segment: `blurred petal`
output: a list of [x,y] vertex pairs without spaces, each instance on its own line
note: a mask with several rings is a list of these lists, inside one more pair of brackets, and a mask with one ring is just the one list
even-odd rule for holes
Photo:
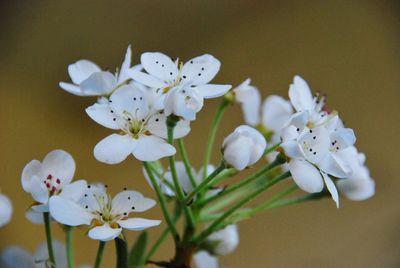
[[208,84],[206,85],[202,85],[195,87],[203,98],[207,99],[210,98],[214,98],[222,96],[226,94],[232,87],[231,85],[222,85],[212,84]]
[[88,96],[97,96],[109,94],[117,85],[117,81],[114,75],[109,72],[107,72],[101,71],[103,72],[98,72],[94,73],[91,75],[85,80],[80,84],[81,91],[87,95]]
[[89,76],[96,72],[100,72],[101,70],[96,64],[88,60],[80,60],[68,66],[68,72],[73,83],[79,85],[82,81],[86,80]]
[[118,224],[123,228],[129,230],[135,231],[139,231],[156,226],[157,226],[162,222],[159,220],[153,220],[141,218],[130,218],[126,220],[122,220],[118,221]]
[[336,204],[337,208],[339,208],[339,195],[336,187],[333,181],[332,180],[326,173],[322,172],[321,173],[324,180],[328,190],[331,194],[332,198]]
[[70,154],[65,151],[61,150],[54,150],[47,154],[42,163],[43,172],[48,173],[44,176],[50,175],[49,174],[56,178],[60,179],[61,185],[68,184],[72,179],[74,175],[75,171],[75,164],[74,160]]
[[27,164],[24,168],[22,172],[21,179],[22,186],[25,192],[30,192],[31,182],[31,181],[34,176],[40,177],[44,177],[47,175],[44,175],[42,171],[42,167],[41,163],[37,160],[33,160]]
[[58,222],[66,225],[73,226],[86,225],[90,225],[90,224],[94,216],[84,208],[78,204],[70,200],[62,198],[58,196],[51,197],[49,202],[50,212],[51,216]]
[[303,190],[307,192],[312,193],[321,192],[324,187],[324,183],[320,173],[317,168],[308,162],[302,159],[292,159],[289,163],[289,167],[292,177],[297,185]]

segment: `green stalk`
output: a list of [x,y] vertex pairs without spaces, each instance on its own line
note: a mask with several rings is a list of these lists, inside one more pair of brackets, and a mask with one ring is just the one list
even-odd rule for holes
[[189,203],[196,194],[199,193],[208,187],[213,183],[213,179],[221,172],[225,169],[225,165],[224,161],[221,161],[221,163],[218,167],[217,169],[216,169],[205,179],[195,188],[193,190],[186,198],[185,201],[186,204]]
[[271,163],[255,173],[251,175],[239,182],[229,187],[222,192],[207,199],[206,199],[198,205],[203,206],[214,201],[215,200],[227,195],[228,194],[233,192],[249,184],[255,180],[262,176],[268,172],[272,169],[281,164],[282,164],[283,160],[279,154],[276,159]]
[[276,208],[278,208],[295,204],[301,203],[303,202],[317,200],[325,197],[329,197],[330,195],[328,191],[323,191],[319,193],[309,194],[285,200],[282,200],[274,203],[269,206],[269,209]]
[[99,268],[101,263],[104,251],[105,245],[106,242],[102,241],[99,241],[99,245],[96,257],[94,268]]
[[122,234],[122,237],[118,237],[114,239],[115,243],[116,253],[116,257],[117,261],[116,264],[116,268],[128,268],[128,254],[127,243],[125,238]]
[[53,248],[52,242],[51,225],[50,220],[50,216],[49,212],[44,212],[43,215],[45,227],[45,231],[46,235],[47,244],[49,259],[50,263],[56,267],[56,265]]
[[265,155],[263,156],[267,155],[272,152],[276,150],[281,144],[281,142],[278,143],[273,145],[265,150],[263,155]]
[[191,167],[187,152],[184,143],[183,139],[178,139],[178,144],[181,156],[185,167],[186,173],[187,173],[192,186],[194,189],[197,185],[197,183],[192,171],[192,167]]
[[71,226],[65,226],[66,238],[66,248],[67,252],[68,268],[74,268],[74,262],[73,247],[72,243],[73,237],[73,227]]
[[[173,155],[168,157],[171,172],[176,192],[176,196],[183,209],[187,223],[190,228],[194,228],[195,222],[194,224],[194,220],[190,207],[186,206],[185,198],[183,190],[177,175],[176,167],[175,162],[175,156]],[[167,123],[168,143],[172,145],[173,145],[173,132],[177,122],[179,119],[172,115],[167,117]]]
[[166,201],[164,196],[151,170],[150,165],[148,162],[143,162],[143,164],[148,175],[150,179],[159,201],[165,219],[174,241],[176,246],[178,244],[180,239],[178,233],[176,229],[173,221],[170,215],[168,210]]
[[225,109],[228,105],[231,102],[225,98],[224,98],[219,105],[212,124],[206,149],[203,165],[203,178],[204,180],[207,176],[207,167],[210,161],[211,156],[213,147],[215,140],[216,134]]
[[255,191],[246,197],[244,198],[225,212],[208,227],[198,236],[192,240],[194,243],[198,244],[202,242],[212,233],[218,229],[220,224],[227,218],[230,216],[240,208],[257,197],[259,195],[272,186],[286,178],[290,176],[290,172],[286,172],[282,174],[269,181],[262,186],[261,186]]

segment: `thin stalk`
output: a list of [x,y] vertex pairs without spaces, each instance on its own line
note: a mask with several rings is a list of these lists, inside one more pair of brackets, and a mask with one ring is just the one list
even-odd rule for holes
[[128,254],[127,243],[124,236],[120,237],[116,237],[118,238],[114,239],[115,243],[116,255],[117,262],[116,263],[116,268],[128,268]]
[[230,102],[226,99],[224,98],[219,105],[210,129],[209,137],[206,149],[203,165],[203,178],[204,180],[207,176],[207,167],[210,161],[211,156],[213,147],[215,140],[216,134],[225,109],[228,105]]
[[281,164],[282,162],[281,158],[277,157],[274,161],[260,170],[244,179],[237,183],[229,187],[228,187],[223,191],[216,195],[210,197],[202,201],[202,202],[198,205],[203,206],[214,201],[215,200],[227,195],[228,194],[233,192],[249,184],[255,180],[262,176],[268,172],[272,169]]
[[74,258],[72,241],[73,239],[73,227],[71,226],[65,226],[66,230],[65,229],[66,235],[66,246],[67,254],[68,268],[74,268]]
[[321,199],[321,198],[330,196],[329,192],[327,191],[323,191],[320,193],[309,194],[285,200],[282,200],[274,203],[269,206],[269,209],[276,208],[278,208],[295,204],[301,203],[303,202],[316,200]]
[[282,174],[269,181],[252,193],[240,201],[225,212],[200,234],[200,235],[193,239],[193,240],[196,244],[200,243],[206,239],[209,235],[215,231],[224,220],[230,216],[240,208],[257,197],[259,195],[272,186],[286,178],[290,176],[290,172],[286,172]]
[[201,192],[208,187],[213,183],[213,179],[221,172],[225,169],[225,165],[224,161],[221,161],[221,164],[205,179],[195,188],[193,190],[186,198],[185,201],[186,204],[189,203],[196,194]]
[[[185,216],[187,224],[190,228],[194,228],[195,222],[194,224],[194,219],[190,207],[186,206],[185,198],[183,190],[178,177],[177,174],[175,162],[175,156],[173,155],[168,157],[171,173],[175,188],[176,196],[183,209]],[[173,145],[173,134],[174,128],[176,125],[176,118],[169,116],[167,119],[167,125],[168,143],[172,145]]]
[[276,150],[281,144],[281,142],[278,143],[273,145],[265,150],[263,155],[265,156],[266,155]]
[[52,241],[51,227],[50,218],[49,212],[44,212],[43,214],[45,229],[47,244],[49,259],[50,263],[56,267],[56,265],[53,248]]
[[101,263],[104,251],[105,245],[106,242],[102,241],[99,241],[99,245],[95,261],[94,268],[99,268]]
[[163,214],[164,217],[167,223],[169,229],[172,235],[174,241],[176,246],[179,242],[179,236],[174,223],[170,214],[168,210],[166,201],[164,196],[151,170],[150,165],[148,162],[143,162],[143,164],[152,184],[158,198]]
[[166,180],[164,176],[151,164],[150,165],[150,169],[152,170],[153,174],[155,174],[158,178],[162,180],[162,183],[166,185],[171,191],[175,192],[175,188],[173,184],[170,181]]
[[178,139],[178,144],[180,152],[181,157],[185,167],[186,173],[187,173],[192,186],[194,189],[197,185],[197,183],[195,178],[193,174],[192,167],[191,167],[189,159],[183,139]]

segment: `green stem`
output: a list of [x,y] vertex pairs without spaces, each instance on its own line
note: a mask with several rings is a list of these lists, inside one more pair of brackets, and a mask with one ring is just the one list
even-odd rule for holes
[[221,163],[218,167],[217,169],[216,169],[205,179],[186,197],[185,202],[185,203],[189,203],[196,194],[199,193],[209,186],[213,183],[213,179],[221,172],[225,169],[225,165],[224,161],[221,161]]
[[186,173],[187,173],[192,186],[194,189],[197,185],[197,183],[195,178],[193,174],[192,167],[191,167],[187,152],[184,143],[183,139],[178,139],[178,144],[181,156],[185,167]]
[[143,164],[152,184],[157,196],[165,219],[174,241],[176,246],[178,244],[180,239],[174,223],[168,210],[166,201],[164,196],[156,180],[148,162],[143,162]]
[[215,140],[216,135],[218,128],[219,125],[222,118],[223,112],[230,102],[226,99],[224,98],[219,105],[212,124],[206,149],[203,165],[203,178],[204,180],[207,176],[207,167],[210,161],[211,156],[213,147]]
[[[186,205],[184,193],[178,177],[177,174],[175,162],[175,156],[173,155],[168,157],[171,172],[173,181],[175,188],[176,196],[183,209],[185,216],[187,224],[190,228],[194,228],[195,222],[194,224],[194,219],[190,208]],[[168,142],[169,144],[173,145],[173,132],[177,122],[179,119],[172,115],[173,116],[168,116],[167,120],[167,124]]]
[[206,199],[198,205],[203,206],[214,201],[215,200],[227,195],[228,194],[233,192],[249,184],[255,180],[262,176],[268,172],[272,169],[281,164],[282,164],[283,160],[279,154],[278,157],[271,163],[260,170],[244,179],[238,183],[235,184],[216,195],[213,196]]
[[45,227],[45,231],[46,235],[47,244],[49,259],[50,263],[55,267],[56,267],[56,265],[53,248],[52,242],[51,225],[50,220],[50,216],[49,212],[44,212],[43,215]]
[[258,195],[262,193],[269,188],[277,183],[290,176],[290,172],[286,172],[282,174],[269,181],[246,197],[244,198],[225,212],[200,234],[200,235],[193,239],[193,241],[197,244],[201,243],[202,242],[212,233],[217,229],[222,222],[240,208],[257,197]]
[[330,195],[328,191],[323,191],[319,193],[309,194],[285,200],[282,200],[274,203],[269,206],[268,209],[284,207],[285,206],[296,204],[308,201],[318,200],[325,197],[329,197]]
[[276,144],[275,144],[268,148],[264,151],[264,156],[276,150],[282,143],[280,142]]
[[73,227],[71,226],[65,226],[66,230],[66,248],[67,252],[68,268],[73,268],[74,266],[74,262],[73,247],[72,243],[73,237]]
[[102,241],[99,241],[99,245],[96,257],[94,268],[99,268],[101,263],[104,251],[105,245],[106,242]]
[[128,254],[127,243],[125,239],[122,234],[122,239],[120,236],[113,240],[115,240],[116,256],[117,257],[116,268],[128,268]]

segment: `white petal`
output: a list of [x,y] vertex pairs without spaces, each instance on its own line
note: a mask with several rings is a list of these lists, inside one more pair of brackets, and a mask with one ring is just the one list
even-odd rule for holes
[[264,102],[262,108],[262,120],[263,124],[267,129],[271,129],[275,132],[280,132],[283,127],[287,124],[293,112],[290,102],[277,95],[270,95]]
[[94,73],[81,83],[80,86],[81,90],[88,96],[99,96],[109,94],[117,85],[117,81],[114,75],[109,72],[105,72],[101,71],[103,72],[98,72]]
[[41,213],[37,212],[32,209],[30,209],[26,211],[25,216],[31,223],[36,224],[44,224],[43,213]]
[[156,226],[157,226],[162,222],[159,220],[152,220],[141,218],[130,218],[126,220],[122,220],[118,221],[118,224],[123,228],[129,230],[135,231],[139,231]]
[[333,146],[336,148],[340,148],[337,150],[342,150],[355,144],[356,140],[356,138],[353,130],[349,128],[341,128],[331,133],[330,138],[331,136],[331,141],[335,143]]
[[93,212],[98,211],[102,209],[99,204],[98,200],[102,200],[103,202],[101,203],[107,204],[109,201],[107,190],[107,189],[104,184],[99,183],[95,183],[97,184],[92,184],[88,185],[86,189],[82,198],[80,199],[79,204],[82,207],[86,208],[89,212]]
[[79,86],[70,83],[60,82],[59,85],[61,88],[70,93],[79,96],[86,96],[86,93],[82,92]]
[[114,92],[110,98],[110,106],[114,112],[118,114],[122,117],[126,117],[128,112],[129,118],[134,119],[140,120],[144,118],[148,115],[149,111],[148,105],[145,94],[142,90],[132,85],[124,85]]
[[128,135],[113,134],[101,140],[95,147],[94,150],[94,155],[97,160],[109,164],[117,164],[121,162],[126,159],[129,154],[134,150],[137,142]]
[[36,176],[41,178],[47,176],[42,173],[42,167],[41,163],[37,160],[33,160],[27,164],[24,168],[22,172],[21,179],[21,183],[23,188],[25,192],[30,192],[31,182],[33,176]]
[[204,99],[198,91],[194,88],[184,88],[182,85],[181,87],[177,87],[170,90],[166,95],[164,102],[164,111],[167,116],[173,114],[182,117],[186,120],[192,121],[196,119],[196,113],[200,111],[204,103]]
[[163,81],[172,81],[177,78],[178,73],[178,69],[176,65],[169,57],[162,53],[156,52],[146,52],[141,55],[141,63],[146,72],[155,77]]
[[217,257],[211,255],[206,251],[198,251],[195,255],[194,253],[193,259],[196,268],[218,268],[219,266]]
[[307,123],[310,117],[308,110],[303,112],[298,112],[291,115],[289,121],[288,126],[294,126],[299,134],[300,133],[301,133],[306,126]]
[[320,173],[317,168],[308,162],[302,159],[292,159],[289,163],[289,167],[292,177],[297,185],[303,190],[307,192],[312,193],[321,192],[324,187],[324,183]]
[[[55,261],[57,265],[57,267],[67,267],[67,263],[66,250],[65,245],[58,241],[54,240],[53,239],[52,243],[55,259]],[[47,244],[48,243],[44,242],[38,248],[35,254],[34,255],[34,259],[37,261],[49,260],[48,251]],[[36,264],[35,268],[46,268],[46,267],[45,263],[41,262],[40,264]]]
[[324,180],[328,190],[331,194],[332,198],[336,204],[337,208],[339,208],[339,195],[336,187],[333,181],[332,180],[326,173],[322,172],[321,173]]
[[152,199],[144,197],[141,193],[134,191],[126,190],[119,193],[113,198],[112,203],[112,214],[120,214],[126,213],[128,214],[133,211],[138,212],[142,212],[147,210],[155,206],[156,202]]
[[31,183],[30,192],[34,200],[40,203],[46,204],[48,201],[48,190],[43,182],[43,180],[35,176],[32,179]]
[[371,197],[375,194],[375,182],[370,176],[368,169],[363,165],[357,172],[347,179],[341,179],[337,181],[337,185],[340,193],[345,195],[345,197],[351,200],[356,201],[360,201],[365,200]]
[[176,153],[176,149],[171,145],[167,143],[164,139],[157,137],[153,135],[151,136],[146,136],[144,135],[139,137],[136,148],[135,147],[133,151],[133,155],[139,160],[144,161],[155,161],[165,157],[173,155]]
[[68,72],[73,83],[78,85],[83,81],[89,77],[91,75],[96,72],[100,72],[101,70],[96,64],[88,60],[80,60],[68,66]]
[[83,195],[87,187],[87,184],[85,180],[79,180],[67,185],[66,185],[63,187],[61,192],[59,195],[61,198],[68,199],[75,202],[79,201],[79,200]]
[[235,94],[235,98],[237,102],[241,103],[245,122],[249,125],[254,126],[260,123],[260,115],[261,97],[260,93],[256,87],[250,85],[251,80],[248,78],[242,83],[233,90]]
[[150,75],[136,70],[131,69],[127,71],[127,73],[131,78],[140,83],[149,87],[160,89],[164,88],[168,86],[169,85],[158,78],[155,77]]
[[225,227],[225,228],[211,234],[207,239],[209,241],[213,242],[213,241],[217,242],[215,247],[212,253],[216,253],[218,255],[227,255],[233,252],[237,247],[239,243],[239,235],[237,225],[233,224]]
[[131,55],[132,57],[131,45],[129,45],[126,51],[125,57],[120,69],[118,77],[118,84],[122,83],[123,82],[129,78],[127,72],[129,69],[131,65]]
[[95,227],[91,229],[88,233],[88,234],[91,239],[103,241],[109,241],[114,239],[120,235],[122,231],[122,229],[120,228],[112,228],[107,224],[103,224],[105,225]]
[[47,202],[46,204],[34,205],[30,208],[34,211],[40,213],[49,212],[49,206]]
[[306,159],[312,163],[316,164],[321,162],[329,152],[330,145],[330,141],[329,134],[324,127],[318,127],[311,129],[305,129],[301,135],[299,136],[298,141],[303,150]]
[[[148,120],[146,124],[146,128],[153,134],[162,138],[167,139],[167,134],[166,117],[164,113],[160,112],[158,112],[151,116]],[[174,139],[178,139],[183,137],[187,135],[190,131],[190,121],[184,120],[179,120],[177,124],[174,129],[174,136],[173,134]]]
[[73,226],[86,225],[90,225],[90,224],[94,216],[84,208],[75,202],[67,199],[65,199],[59,196],[52,196],[49,201],[50,213],[53,218],[58,222],[66,225]]
[[225,161],[236,169],[238,170],[242,170],[248,166],[250,162],[250,157],[251,152],[249,146],[250,148],[252,144],[250,139],[245,137],[242,137],[227,145],[223,152]]
[[211,55],[206,54],[193,58],[185,63],[181,71],[181,76],[184,81],[188,81],[194,85],[204,85],[208,83],[215,77],[219,70],[221,65],[220,61]]
[[70,154],[62,150],[54,150],[47,154],[42,163],[43,172],[48,173],[44,176],[50,175],[49,174],[56,178],[60,179],[61,185],[68,184],[72,179],[74,175],[75,171],[75,164],[74,160]]
[[85,110],[89,117],[99,124],[105,127],[112,129],[120,129],[120,127],[116,122],[116,120],[114,120],[115,116],[112,111],[109,104],[108,103],[102,104],[95,103],[95,104],[89,107]]
[[298,142],[296,141],[289,141],[281,144],[281,147],[284,151],[287,156],[291,158],[299,158],[304,157],[304,155]]
[[30,253],[23,249],[17,246],[11,246],[2,251],[0,257],[0,267],[5,268],[15,268],[19,267],[24,268],[35,268],[34,258],[33,257]]
[[311,92],[311,91],[306,81],[299,76],[295,76],[293,82],[294,83],[290,85],[289,92],[289,97],[292,104],[296,110],[297,112],[304,111],[309,111],[314,109],[315,105]]
[[336,152],[332,152],[328,154],[320,164],[320,168],[325,172],[336,177],[341,178],[345,178],[350,176],[354,171],[358,169],[360,165],[358,159],[358,154],[356,150],[353,150],[354,147],[348,147],[343,150]]
[[0,227],[10,222],[13,210],[12,204],[9,198],[6,196],[2,194],[0,194]]
[[209,84],[205,85],[202,85],[195,87],[197,89],[201,96],[206,99],[219,97],[224,95],[233,87],[230,85]]

